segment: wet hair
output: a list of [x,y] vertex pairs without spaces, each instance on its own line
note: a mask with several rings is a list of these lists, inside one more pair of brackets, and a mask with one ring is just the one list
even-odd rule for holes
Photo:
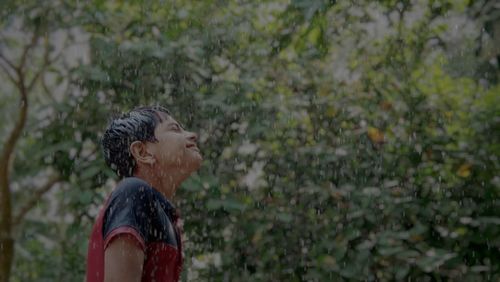
[[154,132],[157,125],[163,121],[159,113],[171,114],[168,110],[158,105],[153,107],[140,107],[136,108],[131,111],[111,120],[102,138],[101,143],[106,164],[121,178],[133,176],[134,171],[136,166],[136,162],[130,151],[130,144],[136,141],[140,141],[157,142]]

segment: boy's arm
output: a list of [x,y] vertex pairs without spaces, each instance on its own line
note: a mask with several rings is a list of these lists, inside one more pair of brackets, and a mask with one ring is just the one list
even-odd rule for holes
[[141,281],[144,258],[144,252],[134,237],[128,234],[124,234],[118,236],[111,241],[105,250],[104,273],[105,274],[104,279],[105,282],[136,282]]

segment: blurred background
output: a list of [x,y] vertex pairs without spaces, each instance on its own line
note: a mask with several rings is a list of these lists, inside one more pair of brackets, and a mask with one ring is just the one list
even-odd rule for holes
[[211,0],[141,1],[1,1],[0,8],[0,273],[1,281],[80,281],[84,280],[87,241],[98,210],[118,179],[104,164],[99,141],[111,116],[141,105],[164,105],[176,119],[199,134],[200,147],[205,159],[201,170],[186,181],[176,195],[175,204],[182,211],[185,247],[183,281],[385,281],[394,280],[429,281],[496,281],[500,280],[500,6],[496,0],[348,1],[318,0],[234,1]]

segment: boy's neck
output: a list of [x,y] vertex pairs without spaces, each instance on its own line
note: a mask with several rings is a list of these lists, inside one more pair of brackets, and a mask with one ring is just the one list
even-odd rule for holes
[[180,186],[181,181],[175,179],[169,175],[162,175],[162,177],[153,174],[153,175],[149,173],[137,172],[134,176],[142,179],[148,183],[155,189],[165,196],[169,201],[172,200],[178,187]]

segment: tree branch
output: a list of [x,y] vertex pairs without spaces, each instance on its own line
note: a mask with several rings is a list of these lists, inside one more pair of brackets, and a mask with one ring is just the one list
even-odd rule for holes
[[15,226],[19,225],[25,216],[37,203],[44,194],[51,190],[51,189],[56,183],[60,181],[60,178],[57,174],[56,176],[52,176],[42,187],[38,189],[34,192],[29,200],[22,206],[17,214],[14,218],[12,223],[14,227]]
[[[26,85],[23,69],[26,58],[29,50],[34,47],[34,46],[38,40],[38,27],[34,32],[30,44],[24,48],[20,63],[18,67],[13,69],[17,70],[18,78],[15,84],[20,94],[20,106],[18,118],[12,130],[4,144],[0,157],[0,178],[3,183],[1,183],[3,189],[1,199],[3,204],[10,204],[6,202],[10,200],[10,192],[8,188],[9,168],[11,158],[16,144],[25,126],[27,117],[28,107],[28,96],[29,90]],[[10,220],[8,220],[9,224]]]
[[[2,64],[0,64],[0,67],[4,70],[8,77],[13,83],[13,84],[17,84],[17,80],[14,77],[10,72],[10,71],[7,67]],[[14,72],[17,72],[17,68],[0,52],[0,59],[2,59],[8,66],[14,70]]]
[[8,59],[3,55],[4,54],[0,52],[0,58],[6,62],[4,63],[7,63],[9,67],[10,67],[15,70],[16,68],[16,66]]
[[49,98],[54,105],[57,103],[56,99],[52,96],[52,92],[49,89],[45,80],[45,77],[42,77],[41,80],[41,85],[43,90]]
[[42,66],[40,68],[36,73],[30,82],[28,83],[27,90],[29,92],[31,91],[37,80],[45,71],[47,67],[51,64],[52,60],[51,61],[49,57],[50,49],[49,42],[47,34],[44,38],[44,44],[45,48],[44,53]]
[[0,64],[0,66],[4,71],[7,74],[8,78],[13,84],[17,84],[17,82],[14,77],[10,74],[7,68],[2,64]]
[[29,50],[35,46],[38,40],[39,34],[38,35],[39,28],[36,28],[34,32],[33,33],[30,43],[27,45],[25,47],[21,56],[21,58],[19,64],[18,72],[20,73],[24,67],[28,54]]

